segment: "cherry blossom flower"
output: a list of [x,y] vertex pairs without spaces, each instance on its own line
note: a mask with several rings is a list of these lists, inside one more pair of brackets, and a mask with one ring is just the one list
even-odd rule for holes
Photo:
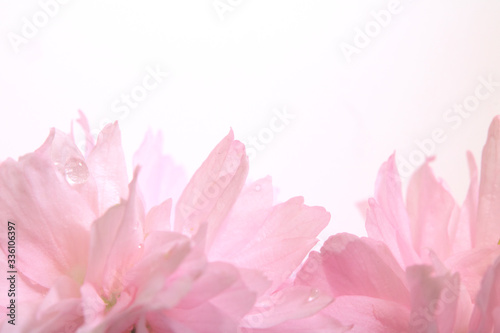
[[296,285],[314,286],[326,292],[336,300],[321,312],[337,319],[344,325],[352,325],[352,332],[489,332],[500,327],[500,281],[499,277],[500,251],[498,244],[500,237],[500,176],[500,115],[492,121],[482,156],[481,177],[479,183],[477,168],[472,155],[468,154],[471,182],[465,201],[461,206],[456,203],[443,181],[434,175],[430,166],[431,158],[413,175],[408,186],[408,193],[404,202],[394,154],[380,169],[376,184],[374,198],[369,200],[366,221],[367,239],[347,234],[334,235],[326,241],[320,253],[312,252],[297,277]]
[[[19,294],[16,299],[19,310],[16,327],[21,332],[277,332],[283,331],[342,332],[346,329],[336,320],[319,312],[334,300],[313,287],[293,285],[292,280],[295,271],[317,241],[316,237],[329,221],[330,215],[323,208],[306,206],[300,197],[276,205],[270,177],[246,184],[248,161],[243,144],[234,140],[232,131],[219,143],[186,185],[183,170],[161,152],[161,138],[149,134],[134,157],[133,180],[129,183],[118,123],[107,125],[94,143],[86,119],[82,114],[79,122],[88,138],[84,154],[78,150],[72,137],[54,129],[40,148],[16,161],[9,159],[0,164],[0,222],[15,221],[18,235],[16,264]],[[3,269],[7,267],[5,233],[0,236],[2,252],[0,263]],[[3,319],[1,332],[8,332],[12,327]],[[9,302],[2,293],[2,302]]]

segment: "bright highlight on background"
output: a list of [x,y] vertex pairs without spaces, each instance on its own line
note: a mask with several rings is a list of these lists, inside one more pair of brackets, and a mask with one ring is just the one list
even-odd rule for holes
[[422,163],[425,155],[438,155],[434,165],[437,173],[445,178],[459,201],[463,200],[468,179],[465,151],[470,149],[478,160],[488,125],[495,114],[500,113],[500,3],[496,1],[457,2],[453,1],[301,1],[223,0],[191,1],[88,1],[68,0],[15,1],[1,0],[0,5],[0,134],[2,144],[0,158],[15,157],[35,149],[47,136],[52,125],[67,131],[80,110],[86,113],[96,134],[106,122],[119,120],[129,162],[148,128],[162,131],[165,150],[192,173],[210,151],[232,128],[237,139],[245,143],[250,159],[250,180],[270,175],[282,201],[298,194],[304,196],[306,204],[323,206],[333,214],[331,224],[323,233],[323,238],[342,230],[364,235],[364,221],[355,204],[372,196],[376,173],[380,165],[396,150],[401,174],[408,175]]

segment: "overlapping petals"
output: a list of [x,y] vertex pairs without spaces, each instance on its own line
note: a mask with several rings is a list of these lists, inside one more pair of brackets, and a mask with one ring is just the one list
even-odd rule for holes
[[[17,263],[19,296],[16,300],[23,313],[17,318],[16,328],[23,332],[247,332],[276,332],[286,329],[312,328],[311,332],[345,331],[339,321],[318,313],[334,299],[312,287],[292,285],[293,275],[317,240],[317,235],[328,223],[330,216],[323,208],[306,206],[300,197],[278,204],[274,204],[271,180],[267,178],[246,185],[248,161],[243,144],[235,140],[232,131],[217,145],[189,182],[185,183],[183,170],[162,153],[161,138],[149,133],[134,158],[134,176],[129,184],[118,123],[107,125],[94,143],[83,113],[78,122],[85,132],[87,145],[83,155],[77,148],[71,136],[52,129],[47,141],[38,150],[15,161],[10,159],[0,164],[0,218],[3,224],[14,221],[19,235]],[[2,234],[1,266],[6,267],[6,237]],[[3,319],[2,333],[12,328]]]
[[315,286],[336,298],[334,302],[321,312],[339,320],[344,325],[352,325],[352,332],[497,332],[500,326],[500,281],[498,277],[500,260],[500,224],[498,220],[500,209],[500,158],[500,117],[496,117],[490,127],[486,144],[483,151],[480,182],[475,161],[469,152],[468,157],[471,181],[465,201],[462,205],[457,204],[443,181],[435,176],[430,166],[433,158],[429,158],[411,178],[405,203],[403,197],[394,154],[380,169],[373,198],[369,200],[366,221],[367,239],[345,234],[333,236],[324,245],[320,253],[312,252],[299,273],[296,283],[300,285]]

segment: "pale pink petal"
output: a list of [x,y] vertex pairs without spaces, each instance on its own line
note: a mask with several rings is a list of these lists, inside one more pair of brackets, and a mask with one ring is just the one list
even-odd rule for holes
[[445,262],[447,267],[460,274],[461,280],[461,284],[467,289],[473,301],[480,289],[482,279],[489,268],[500,255],[500,246],[496,245],[485,248],[478,248],[463,252],[453,256]]
[[239,323],[244,314],[251,309],[255,301],[255,293],[249,291],[239,276],[238,270],[230,265],[223,263],[211,263],[200,277],[193,285],[192,291],[174,308],[170,310],[148,314],[147,319],[148,323],[153,329],[164,330],[175,332],[195,332],[199,333],[220,332],[236,332]]
[[316,288],[321,291],[330,291],[330,286],[326,276],[325,270],[323,268],[323,260],[324,256],[319,253],[315,251],[311,251],[309,254],[307,259],[301,267],[297,274],[295,279],[294,284],[299,285],[303,285],[312,286]]
[[333,298],[315,288],[308,286],[298,286],[287,287],[270,295],[260,298],[255,306],[245,317],[242,323],[243,327],[264,328],[270,328],[281,324],[291,320],[293,321],[306,318],[312,316],[330,304],[333,300]]
[[99,211],[101,215],[110,207],[119,203],[121,199],[126,199],[128,196],[128,179],[124,155],[121,144],[121,137],[119,128],[117,122],[106,126],[99,135],[97,141],[95,148],[91,151],[87,159],[87,165],[92,176],[97,184],[99,204]]
[[[25,303],[17,304],[16,326],[12,326],[9,324],[3,328],[2,332],[32,332],[38,333],[53,332],[74,332],[83,322],[83,317],[81,311],[78,285],[72,279],[62,276],[49,291],[46,296],[41,302]],[[22,290],[18,288],[18,295],[21,295]]]
[[401,265],[409,265],[418,262],[417,256],[412,246],[409,225],[409,220],[403,200],[401,188],[401,183],[395,160],[394,153],[381,167],[378,174],[375,190],[375,198],[368,201],[368,205],[367,216],[365,225],[369,237],[381,241],[385,242]]
[[36,151],[40,153],[50,149],[50,156],[57,170],[72,187],[86,199],[94,214],[98,217],[99,213],[98,190],[95,181],[89,172],[89,170],[84,158],[70,137],[62,132],[53,129],[49,137],[43,146]]
[[89,268],[85,280],[97,287],[99,285],[101,296],[107,299],[112,299],[114,294],[123,287],[123,278],[127,270],[138,258],[143,250],[141,248],[144,237],[142,227],[144,219],[144,213],[142,204],[138,198],[136,189],[137,175],[138,170],[136,170],[133,180],[130,185],[130,196],[127,201],[111,208],[100,218],[93,223],[91,233],[91,243],[89,258]]
[[482,157],[479,193],[479,201],[477,222],[474,234],[473,246],[487,246],[497,244],[500,238],[500,224],[497,217],[500,216],[500,116],[496,116],[491,123],[488,134],[488,138],[483,150]]
[[[322,207],[311,207],[304,205],[303,198],[297,197],[276,206],[269,212],[266,204],[264,210],[258,210],[253,213],[248,212],[241,206],[235,208],[228,217],[225,232],[213,246],[217,245],[218,257],[210,254],[210,258],[215,258],[233,263],[238,267],[261,270],[273,283],[272,289],[276,288],[288,278],[299,266],[308,253],[318,241],[316,237],[328,223],[331,215]],[[228,242],[229,246],[225,246],[225,239],[229,239],[230,235],[238,237]],[[241,226],[236,223],[231,226],[233,216],[235,221],[243,221]],[[248,204],[250,208],[255,204],[249,199]],[[250,222],[255,221],[255,226]],[[237,209],[242,207],[241,212]],[[238,231],[234,229],[242,228]],[[240,204],[244,205],[245,201]]]
[[[191,250],[190,242],[188,238],[177,233],[165,232],[155,232],[148,236],[144,243],[144,250],[143,255],[139,262],[132,268],[128,271],[124,277],[124,283],[130,294],[135,294],[134,306],[142,306],[151,309],[157,309],[170,308],[176,305],[186,294],[189,289],[184,288],[180,284],[173,288],[175,281],[167,282],[167,278],[173,274],[184,262]],[[187,281],[191,283],[194,278]]]
[[146,135],[142,144],[133,157],[133,168],[140,166],[142,171],[139,177],[139,187],[143,196],[146,211],[149,211],[151,207],[158,205],[162,202],[170,198],[177,200],[181,194],[183,189],[187,182],[187,177],[182,167],[176,165],[170,156],[163,155],[163,138],[161,132],[155,136],[150,129]]
[[[329,316],[322,313],[319,313],[306,318],[287,321],[275,326],[267,328],[259,328],[253,327],[250,322],[249,327],[244,327],[240,328],[239,333],[281,333],[285,332],[300,333],[339,333],[350,332],[351,327],[342,325],[340,322]],[[257,323],[261,321],[255,317]]]
[[176,206],[175,217],[175,230],[189,234],[195,234],[202,223],[208,223],[207,236],[207,246],[209,247],[219,227],[236,200],[244,184],[248,171],[248,159],[245,153],[245,147],[240,141],[234,141],[234,136],[232,131],[220,142],[193,176],[182,194]]
[[227,260],[238,256],[238,250],[241,250],[243,244],[247,243],[250,237],[256,234],[257,230],[261,229],[270,213],[272,209],[273,201],[273,188],[270,176],[245,185],[233,207],[219,229],[211,246],[207,251],[207,255],[213,260]]
[[405,283],[405,274],[385,244],[368,238],[359,238],[353,235],[344,233],[332,236],[326,241],[321,250],[322,266],[332,294],[335,297],[343,295],[361,295],[393,301],[402,304],[409,304],[409,293]]
[[86,142],[85,149],[85,157],[88,157],[90,153],[94,148],[95,147],[95,143],[90,130],[90,126],[87,118],[84,113],[80,110],[79,111],[79,118],[77,121],[83,130],[84,132]]
[[481,289],[478,294],[476,299],[474,311],[471,320],[469,328],[471,332],[477,333],[482,332],[491,332],[494,326],[498,327],[500,318],[495,316],[500,311],[500,258],[498,258],[492,266],[488,270],[485,275],[481,284]]
[[[56,134],[53,130],[44,145],[35,152],[20,158],[18,163],[9,159],[0,164],[0,217],[3,230],[7,230],[8,221],[15,222],[17,235],[23,239],[16,242],[17,252],[23,254],[17,257],[16,265],[18,270],[33,282],[49,288],[59,276],[66,275],[81,281],[87,265],[87,259],[89,235],[88,227],[95,218],[93,211],[86,198],[81,195],[76,188],[69,184],[54,164],[51,158],[51,144]],[[3,252],[7,254],[7,232],[2,232],[0,236],[0,244]]]
[[430,248],[443,260],[449,256],[451,249],[450,237],[448,232],[449,224],[452,214],[457,213],[458,209],[454,199],[444,185],[442,180],[436,178],[428,164],[433,160],[429,159],[411,178],[408,189],[407,201],[408,213],[410,217],[414,248],[420,256],[424,256]]
[[453,216],[450,222],[450,239],[452,246],[452,252],[455,253],[471,249],[472,245],[473,233],[475,233],[477,213],[478,197],[478,170],[472,153],[468,152],[467,155],[470,173],[470,185],[465,199],[458,216]]
[[170,216],[172,203],[172,199],[168,199],[159,205],[151,208],[147,213],[144,227],[144,231],[145,235],[155,231],[166,231],[170,230]]
[[350,296],[341,296],[336,298],[334,302],[321,312],[333,318],[337,318],[345,327],[353,327],[347,332],[360,333],[397,333],[408,332],[409,310],[406,306],[391,301],[359,295],[354,295]]
[[455,326],[457,305],[460,294],[460,279],[458,274],[435,275],[432,266],[420,265],[407,268],[407,276],[411,292],[411,303],[412,309],[410,317],[410,326],[412,331],[441,332],[451,332]]

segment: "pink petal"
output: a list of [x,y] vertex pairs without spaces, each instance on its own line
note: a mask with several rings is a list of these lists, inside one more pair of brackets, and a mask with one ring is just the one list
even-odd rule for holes
[[343,296],[337,297],[333,303],[325,309],[322,313],[326,314],[333,318],[337,318],[345,327],[353,326],[348,332],[359,333],[395,333],[408,332],[409,310],[406,306],[390,301],[359,295],[354,296]]
[[85,152],[85,157],[88,157],[90,153],[94,148],[95,147],[95,143],[91,133],[89,123],[87,118],[83,112],[79,110],[79,112],[78,110],[80,116],[78,120],[77,121],[83,129],[86,141]]
[[137,196],[137,192],[136,187],[138,170],[136,170],[133,180],[130,185],[130,196],[127,201],[111,208],[100,218],[93,223],[91,233],[91,242],[89,260],[89,269],[86,276],[86,281],[92,284],[96,287],[99,286],[100,292],[103,297],[108,298],[112,297],[113,293],[120,289],[123,285],[122,279],[127,269],[135,262],[142,251],[141,247],[144,238],[142,227],[144,219],[144,214],[142,205]]
[[474,300],[481,287],[481,282],[484,275],[492,264],[494,263],[496,258],[500,256],[500,246],[495,245],[487,248],[479,248],[460,253],[450,258],[446,262],[446,266],[449,267],[460,274],[461,279],[461,283],[467,290],[473,300]]
[[[16,246],[16,251],[23,254],[17,256],[16,266],[19,271],[36,284],[49,288],[59,276],[64,275],[72,277],[76,280],[82,280],[87,264],[87,259],[89,236],[88,228],[95,216],[86,197],[77,190],[78,185],[71,186],[54,164],[51,157],[52,151],[52,143],[57,133],[53,131],[44,145],[35,152],[20,158],[18,163],[9,159],[0,164],[0,216],[2,228],[7,231],[7,221],[15,222],[17,239]],[[0,236],[0,244],[3,252],[7,254],[7,232],[2,232]]]
[[154,330],[163,331],[169,328],[173,332],[236,332],[239,323],[244,314],[251,309],[255,301],[255,293],[249,291],[239,276],[238,270],[230,265],[223,263],[211,263],[197,281],[193,284],[193,288],[187,296],[183,299],[179,305],[172,309],[167,311],[148,314],[147,319],[148,323]]
[[420,256],[424,256],[427,250],[431,249],[443,260],[449,256],[451,251],[450,237],[448,232],[449,222],[453,214],[458,212],[458,208],[453,198],[440,179],[436,179],[428,163],[433,159],[429,159],[413,176],[410,181],[408,189],[407,201],[408,213],[410,217],[413,239],[414,248]]
[[498,216],[500,216],[500,116],[496,116],[491,123],[488,134],[488,138],[483,150],[482,157],[479,193],[479,202],[477,222],[474,234],[473,246],[486,246],[498,243],[500,236],[500,223],[498,223]]
[[117,122],[106,126],[99,135],[97,141],[95,148],[91,151],[87,159],[87,165],[92,176],[95,180],[97,185],[99,202],[99,211],[101,215],[110,207],[119,203],[121,199],[128,198],[128,179],[124,155],[121,144],[121,137],[119,128]]
[[400,264],[405,266],[418,262],[418,258],[412,246],[409,225],[409,220],[403,200],[401,188],[401,183],[395,160],[394,153],[381,167],[378,174],[375,192],[375,198],[368,201],[368,206],[366,222],[366,229],[369,237],[386,243]]
[[[284,203],[277,205],[270,212],[266,203],[264,209],[248,212],[254,205],[251,199],[253,195],[247,195],[248,191],[242,198],[243,200],[235,205],[227,220],[224,231],[219,237],[219,241],[214,243],[216,252],[214,256],[210,253],[210,258],[228,261],[239,267],[250,269],[257,269],[263,272],[273,283],[271,289],[275,289],[289,277],[299,266],[308,253],[317,242],[316,238],[321,231],[329,223],[330,215],[324,208],[305,206],[301,197],[293,198]],[[244,204],[248,202],[248,207],[243,209]],[[239,221],[243,222],[240,226]]]
[[492,266],[488,270],[485,275],[481,284],[481,289],[477,296],[474,309],[469,328],[471,332],[490,332],[495,326],[495,333],[497,332],[496,328],[500,325],[500,317],[496,316],[500,309],[500,258],[498,258]]
[[245,317],[243,324],[244,327],[260,328],[270,328],[289,321],[295,321],[313,316],[332,302],[333,298],[315,288],[308,286],[292,286],[281,290],[271,295],[259,299],[255,307]]
[[212,245],[207,251],[208,256],[213,260],[231,260],[239,255],[235,251],[240,252],[243,244],[247,243],[250,236],[255,235],[257,230],[261,229],[272,209],[273,199],[273,188],[270,176],[249,184],[244,187],[233,207],[219,229]]
[[163,139],[161,132],[155,136],[150,129],[146,135],[142,144],[133,157],[133,165],[135,169],[139,165],[142,171],[139,177],[139,186],[143,195],[146,211],[149,211],[151,207],[158,205],[162,202],[170,198],[177,200],[181,194],[183,189],[187,182],[187,178],[183,169],[175,164],[172,158],[163,154]]
[[478,197],[478,170],[472,153],[468,152],[467,155],[470,173],[470,183],[466,198],[457,218],[456,215],[450,222],[450,241],[452,245],[452,249],[454,253],[468,250],[472,248],[472,240],[475,236],[471,235],[475,233],[477,213]]
[[166,231],[170,230],[170,217],[172,202],[170,198],[159,205],[151,208],[148,213],[146,217],[144,228],[144,232],[146,235],[152,232],[157,231]]
[[175,217],[175,230],[189,234],[195,233],[203,222],[208,224],[207,235],[207,246],[209,247],[212,242],[216,232],[237,198],[244,184],[248,171],[248,159],[245,153],[245,146],[240,142],[234,141],[232,129],[229,134],[220,142],[193,176],[182,194],[176,206]]
[[393,301],[404,305],[409,303],[409,293],[405,283],[405,278],[403,270],[398,264],[390,251],[383,243],[367,238],[359,238],[353,235],[344,233],[332,236],[327,240],[321,250],[322,266],[332,294],[335,297],[343,295],[361,295]]
[[172,287],[175,282],[171,282],[170,285],[166,283],[168,277],[172,275],[183,263],[191,250],[190,241],[184,236],[177,233],[165,232],[154,232],[146,238],[143,246],[144,250],[140,261],[129,270],[125,275],[123,280],[126,287],[130,294],[135,294],[134,306],[141,306],[153,309],[169,308],[175,306],[188,291],[179,284],[177,289]]
[[407,268],[407,277],[410,284],[412,309],[410,320],[410,326],[415,333],[419,331],[434,332],[453,332],[455,326],[457,305],[460,295],[460,279],[458,274],[451,275],[447,274],[443,275],[435,275],[431,266],[420,265]]
[[280,333],[284,332],[301,333],[307,332],[308,333],[338,333],[351,332],[349,326],[343,326],[340,322],[329,316],[321,313],[302,319],[290,320],[275,326],[267,328],[259,328],[253,327],[250,322],[248,327],[239,328],[241,333]]

